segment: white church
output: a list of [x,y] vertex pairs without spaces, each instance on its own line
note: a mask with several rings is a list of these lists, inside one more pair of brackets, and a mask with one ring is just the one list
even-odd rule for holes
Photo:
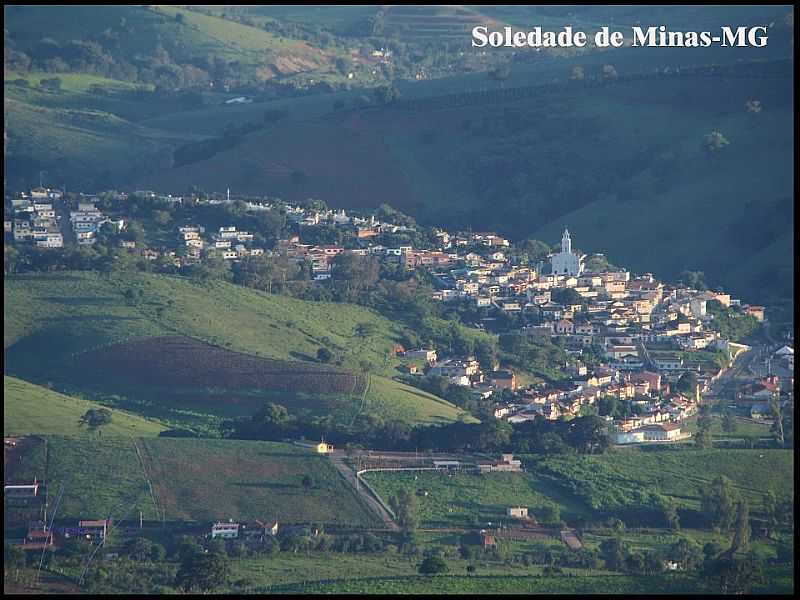
[[565,227],[561,242],[561,252],[552,255],[551,260],[552,274],[565,274],[575,276],[579,275],[583,272],[585,256],[580,256],[572,251],[569,231]]

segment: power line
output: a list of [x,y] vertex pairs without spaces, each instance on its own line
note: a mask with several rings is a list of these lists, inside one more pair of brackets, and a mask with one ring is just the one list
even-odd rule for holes
[[[62,485],[60,489],[59,494],[57,498],[55,507],[51,516],[50,526],[48,527],[45,521],[45,533],[51,532],[50,533],[52,536],[52,526],[54,522],[56,513],[57,513],[64,490],[66,486]],[[37,575],[36,580],[39,581],[40,574],[46,550],[48,546],[47,541],[48,538],[46,536],[44,545],[37,570]]]

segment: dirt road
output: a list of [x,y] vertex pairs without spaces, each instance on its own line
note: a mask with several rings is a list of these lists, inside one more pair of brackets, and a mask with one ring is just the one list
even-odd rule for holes
[[342,451],[334,451],[329,455],[334,466],[342,475],[371,509],[383,522],[386,527],[393,531],[400,531],[399,526],[393,521],[392,517],[384,507],[372,494],[368,488],[357,480],[356,473],[345,463],[346,453]]

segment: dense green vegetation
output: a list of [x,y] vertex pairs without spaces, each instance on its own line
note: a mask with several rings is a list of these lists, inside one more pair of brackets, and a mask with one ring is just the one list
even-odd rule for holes
[[760,505],[765,490],[772,490],[779,495],[793,495],[793,479],[787,475],[793,468],[792,452],[781,450],[691,450],[671,451],[654,448],[649,450],[622,449],[597,457],[551,457],[534,463],[535,471],[554,476],[573,494],[584,501],[594,511],[632,518],[638,508],[659,508],[657,495],[672,496],[680,508],[700,510],[700,493],[715,476],[724,475],[732,480],[737,491],[749,499],[753,506]]
[[719,331],[721,335],[735,342],[742,342],[758,330],[760,324],[755,317],[741,312],[729,307],[727,308],[717,301],[714,300],[707,302],[707,312],[714,317],[711,326],[714,330]]

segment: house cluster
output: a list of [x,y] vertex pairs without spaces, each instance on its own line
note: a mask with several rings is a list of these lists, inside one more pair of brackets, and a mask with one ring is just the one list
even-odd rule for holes
[[4,219],[4,233],[13,235],[14,242],[30,243],[41,248],[63,248],[64,241],[59,224],[60,217],[56,214],[55,203],[60,201],[62,197],[62,192],[44,188],[34,188],[28,193],[23,193],[18,197],[11,200],[13,219]]
[[[124,228],[125,224],[124,219],[113,220],[104,215],[96,206],[96,198],[89,196],[78,201],[77,210],[70,211],[70,222],[78,244],[81,245],[91,245],[95,243],[97,239],[97,233],[104,224],[109,223],[117,233]],[[135,241],[122,241],[122,247],[135,248]]]
[[278,521],[257,519],[252,523],[244,523],[234,522],[232,519],[228,521],[221,521],[213,523],[208,534],[209,539],[240,539],[246,542],[263,542],[268,538],[278,536],[279,526]]
[[634,372],[617,370],[604,365],[590,373],[581,362],[565,367],[572,377],[556,384],[541,384],[518,391],[513,399],[495,405],[495,417],[516,423],[542,418],[552,420],[575,417],[581,414],[586,407],[596,406],[602,398],[612,398],[623,401],[630,401],[633,414],[617,419],[607,418],[612,421],[617,443],[630,443],[644,436],[640,441],[652,441],[682,439],[681,422],[697,413],[700,390],[699,384],[692,398],[670,391],[670,384],[662,374],[645,370]]
[[178,243],[186,248],[186,259],[190,262],[200,261],[204,257],[216,256],[228,260],[238,260],[250,256],[258,256],[264,254],[264,249],[253,245],[254,234],[246,231],[237,231],[236,226],[223,226],[210,235],[206,235],[206,229],[201,226],[187,225],[178,228]]

